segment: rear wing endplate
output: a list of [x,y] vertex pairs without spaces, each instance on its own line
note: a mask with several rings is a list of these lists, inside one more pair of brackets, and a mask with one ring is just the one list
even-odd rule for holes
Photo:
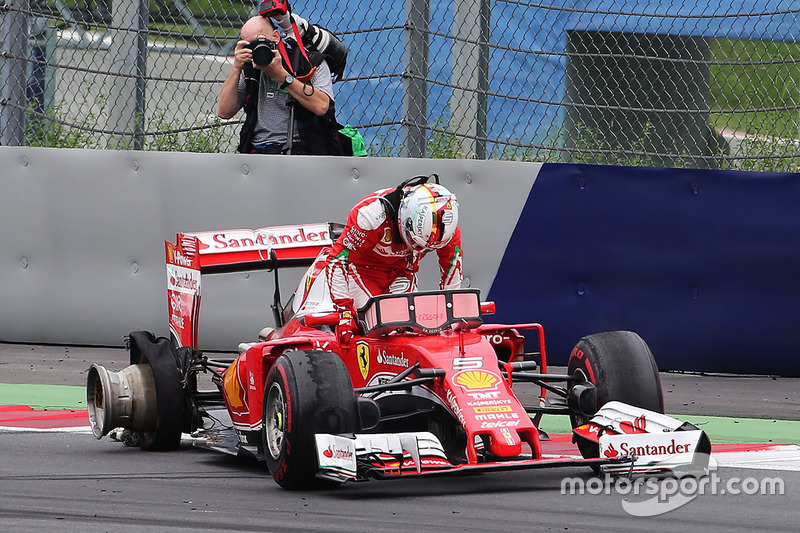
[[[241,229],[184,233],[177,234],[176,243],[165,242],[170,333],[176,346],[190,346],[197,349],[197,325],[201,295],[201,274],[244,272],[258,270],[275,270],[283,266],[309,266],[324,248],[332,245],[342,229],[342,225],[327,223],[308,224],[267,227],[258,229]],[[280,299],[277,291],[276,299]],[[276,278],[276,292],[278,285]]]

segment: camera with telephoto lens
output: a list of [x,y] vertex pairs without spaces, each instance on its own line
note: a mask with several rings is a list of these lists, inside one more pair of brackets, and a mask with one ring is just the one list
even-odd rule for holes
[[277,43],[260,34],[257,38],[252,40],[245,46],[252,51],[253,64],[260,66],[265,66],[270,64],[274,57],[274,52]]

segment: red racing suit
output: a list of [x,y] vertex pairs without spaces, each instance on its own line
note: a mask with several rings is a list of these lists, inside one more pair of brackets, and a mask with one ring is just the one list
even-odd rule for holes
[[[395,223],[388,218],[384,202],[379,198],[394,189],[384,189],[362,198],[350,212],[341,236],[337,239],[329,256],[326,274],[333,302],[340,305],[352,305],[355,310],[363,307],[371,296],[390,293],[402,293],[416,290],[416,276],[419,261],[425,254],[412,251],[400,238],[400,245],[395,240]],[[462,266],[461,232],[458,227],[451,240],[443,247],[436,250],[441,274],[439,285],[441,289],[460,289],[463,277]]]

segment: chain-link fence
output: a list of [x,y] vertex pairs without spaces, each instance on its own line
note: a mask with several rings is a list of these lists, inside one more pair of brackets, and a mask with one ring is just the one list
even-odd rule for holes
[[[296,0],[293,11],[337,34],[350,50],[344,78],[335,85],[338,119],[360,129],[373,156],[481,158],[796,171],[800,163],[799,10],[794,0],[690,3],[679,1],[558,1],[539,3],[511,0],[406,0],[402,2],[354,3]],[[215,116],[217,92],[231,67],[230,54],[242,23],[258,9],[252,1],[218,0],[5,0],[2,16],[2,59],[0,140],[3,144],[161,150],[233,151],[241,119],[222,121]]]

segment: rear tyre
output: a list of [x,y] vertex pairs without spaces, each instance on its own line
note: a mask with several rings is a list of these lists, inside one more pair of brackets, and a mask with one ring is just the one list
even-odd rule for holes
[[183,378],[178,366],[176,351],[169,340],[163,337],[157,338],[150,332],[132,332],[130,336],[131,342],[131,364],[148,364],[152,369],[156,392],[157,422],[155,431],[138,432],[138,441],[141,449],[149,451],[162,451],[179,449],[187,407],[190,403],[187,392],[182,383]]
[[349,374],[343,361],[335,353],[316,351],[291,351],[280,356],[269,371],[264,389],[262,440],[267,465],[275,481],[285,489],[296,490],[334,487],[341,483],[317,478],[318,465],[314,435],[318,433],[338,434],[355,432],[357,423],[357,405]]
[[[593,383],[596,388],[598,409],[609,401],[618,401],[660,413],[664,412],[663,396],[657,365],[649,348],[645,342],[638,334],[628,331],[612,331],[586,336],[579,340],[569,357],[567,374],[580,376],[581,380]],[[599,458],[599,444],[577,437],[576,444],[584,458]],[[573,412],[570,416],[573,429],[587,422],[590,417]]]
[[[178,449],[180,445],[184,420],[185,392],[179,380],[174,380],[175,376],[171,373],[160,378],[156,378],[157,383],[165,384],[157,389],[157,409],[158,413],[157,430],[150,432],[138,432],[138,442],[141,449],[147,451],[169,451]],[[158,371],[156,367],[152,367],[154,373]]]

